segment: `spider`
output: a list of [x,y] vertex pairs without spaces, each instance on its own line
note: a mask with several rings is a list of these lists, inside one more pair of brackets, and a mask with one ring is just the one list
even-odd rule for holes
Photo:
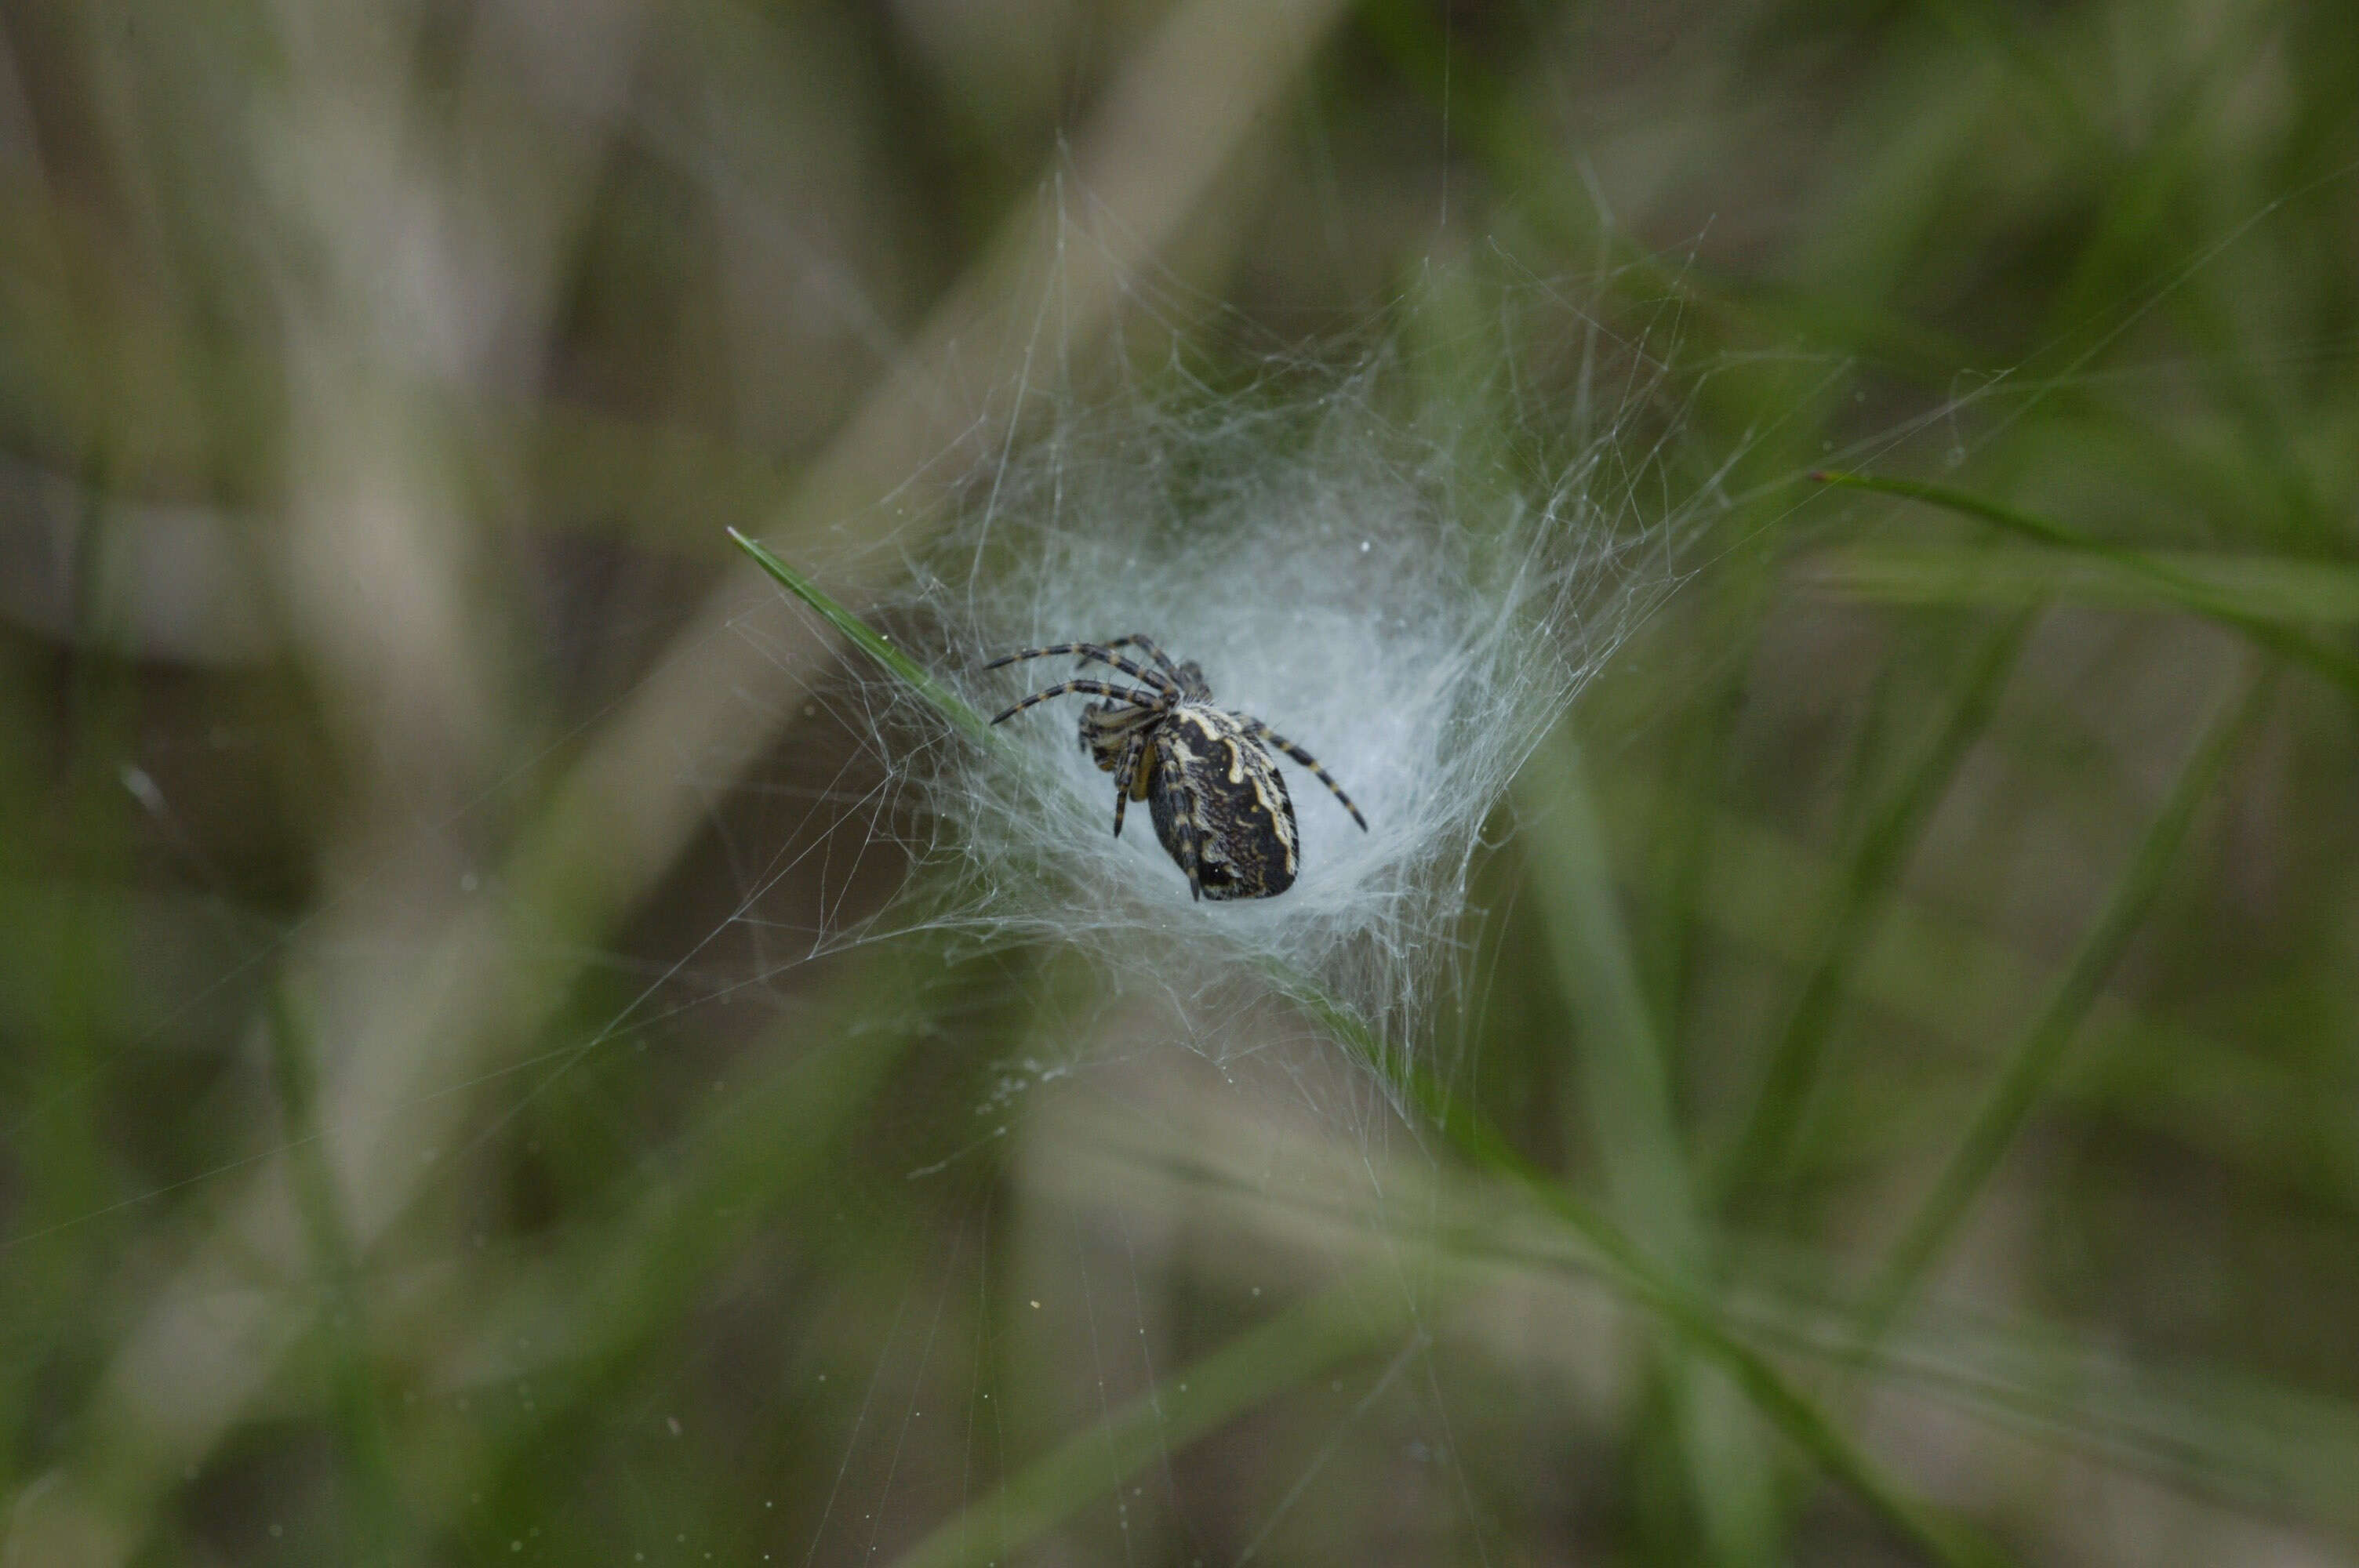
[[[1299,871],[1298,832],[1290,799],[1269,751],[1280,752],[1318,776],[1364,832],[1368,824],[1344,791],[1310,754],[1254,718],[1216,708],[1199,664],[1175,662],[1148,637],[1133,633],[1103,643],[1072,643],[1027,649],[989,661],[984,669],[1066,654],[1110,666],[1146,684],[1142,688],[1091,679],[1071,679],[1027,697],[992,719],[995,725],[1049,698],[1076,692],[1107,698],[1087,706],[1080,719],[1080,741],[1099,769],[1115,775],[1114,834],[1118,838],[1129,800],[1147,800],[1158,840],[1188,877],[1191,898],[1223,900],[1276,896],[1293,885]],[[1125,646],[1137,648],[1149,663],[1141,664],[1114,652]]]

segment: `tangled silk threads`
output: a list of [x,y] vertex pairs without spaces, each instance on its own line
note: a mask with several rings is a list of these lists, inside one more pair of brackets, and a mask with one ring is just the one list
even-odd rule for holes
[[1389,360],[1317,381],[1215,397],[1192,382],[1065,414],[1034,440],[999,459],[912,556],[903,595],[883,611],[898,642],[984,714],[1079,671],[1061,659],[985,672],[987,660],[1024,646],[1143,633],[1201,668],[1220,707],[1257,717],[1317,756],[1364,810],[1367,832],[1301,768],[1284,763],[1299,827],[1300,878],[1275,899],[1200,903],[1135,810],[1122,839],[1112,837],[1113,786],[1079,743],[1080,697],[1043,703],[1003,725],[998,749],[956,735],[905,694],[867,691],[878,745],[921,802],[937,871],[920,921],[988,939],[1041,939],[1090,948],[1114,975],[1162,989],[1187,1010],[1234,993],[1241,975],[1304,976],[1398,1045],[1416,1039],[1421,1006],[1453,962],[1471,859],[1483,824],[1521,762],[1669,579],[1668,520],[1640,516],[1630,468],[1610,433],[1573,446],[1549,473],[1516,473],[1481,420],[1392,414],[1397,362]]

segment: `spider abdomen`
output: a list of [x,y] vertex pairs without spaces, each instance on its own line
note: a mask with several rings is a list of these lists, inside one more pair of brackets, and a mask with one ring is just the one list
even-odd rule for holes
[[1201,896],[1214,901],[1276,896],[1293,885],[1299,867],[1296,817],[1282,777],[1266,748],[1231,714],[1206,705],[1180,702],[1154,731],[1147,797],[1158,839],[1182,868],[1190,864],[1190,838]]

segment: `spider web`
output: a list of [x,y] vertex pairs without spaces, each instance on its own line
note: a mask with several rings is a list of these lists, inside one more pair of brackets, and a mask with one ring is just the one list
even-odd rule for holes
[[[889,673],[848,670],[822,699],[879,777],[861,833],[900,845],[918,871],[902,900],[862,921],[819,922],[813,953],[890,933],[935,932],[976,947],[1049,941],[1088,953],[1116,995],[1135,987],[1158,993],[1208,1050],[1231,1034],[1215,994],[1259,989],[1270,974],[1302,976],[1404,1049],[1432,1033],[1424,1018],[1459,957],[1458,916],[1478,838],[1524,758],[1679,572],[1681,537],[1716,498],[1711,474],[1676,475],[1666,442],[1678,419],[1662,353],[1579,319],[1562,366],[1519,365],[1438,398],[1419,385],[1464,361],[1467,342],[1405,350],[1398,324],[1422,309],[1414,295],[1397,303],[1394,328],[1341,345],[1228,344],[1221,385],[1196,347],[1173,335],[1154,353],[1155,291],[1139,287],[1129,358],[1092,384],[1027,381],[1009,401],[1045,409],[1035,427],[955,489],[937,513],[892,527],[870,548],[892,554],[890,568],[850,570],[891,585],[869,604],[875,623],[973,710],[993,713],[1042,682],[982,666],[1015,647],[1144,633],[1205,668],[1217,703],[1260,718],[1320,757],[1368,816],[1366,834],[1300,769],[1292,784],[1304,869],[1283,898],[1199,905],[1150,833],[1109,834],[1109,784],[1071,738],[1071,712],[1027,710],[996,749],[973,743]],[[1613,379],[1610,409],[1556,404],[1539,379]],[[1552,289],[1532,282],[1503,311],[1553,309]],[[1524,427],[1528,409],[1571,408],[1552,429]],[[1022,362],[1063,365],[1070,356],[1044,348]],[[1523,341],[1530,322],[1496,323]]]

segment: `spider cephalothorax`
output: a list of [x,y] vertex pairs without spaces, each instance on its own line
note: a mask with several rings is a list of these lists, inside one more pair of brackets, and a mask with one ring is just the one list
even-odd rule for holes
[[[1108,665],[1146,684],[1128,687],[1100,680],[1072,679],[1031,695],[993,718],[994,725],[1053,697],[1079,693],[1107,698],[1089,705],[1080,717],[1081,743],[1101,770],[1114,773],[1117,786],[1113,832],[1119,838],[1128,800],[1147,800],[1159,841],[1188,877],[1192,897],[1223,900],[1274,896],[1292,886],[1299,869],[1297,826],[1289,797],[1270,752],[1278,751],[1315,773],[1364,831],[1367,823],[1343,790],[1307,752],[1269,730],[1260,719],[1216,708],[1199,665],[1174,662],[1148,637],[1133,633],[1103,643],[1072,643],[1023,650],[988,662],[986,669],[1038,657],[1071,654]],[[1113,650],[1136,646],[1151,663],[1134,662]]]

